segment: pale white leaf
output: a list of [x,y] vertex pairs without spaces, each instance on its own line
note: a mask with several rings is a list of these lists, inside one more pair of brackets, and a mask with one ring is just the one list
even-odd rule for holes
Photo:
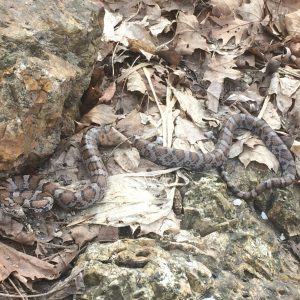
[[147,89],[145,84],[140,74],[136,71],[135,71],[128,75],[127,80],[127,89],[130,91],[137,91],[143,94],[145,94]]
[[172,90],[179,103],[181,107],[191,118],[195,123],[196,124],[200,127],[204,125],[203,117],[204,115],[204,109],[205,111],[204,105],[201,101],[196,99],[192,94],[190,90],[181,91],[174,88],[172,88]]
[[279,163],[277,159],[274,154],[269,151],[266,147],[261,145],[257,145],[254,149],[246,149],[240,154],[239,158],[242,163],[243,163],[246,168],[250,162],[254,161],[263,164],[267,165],[269,169],[271,169],[277,172],[279,168]]

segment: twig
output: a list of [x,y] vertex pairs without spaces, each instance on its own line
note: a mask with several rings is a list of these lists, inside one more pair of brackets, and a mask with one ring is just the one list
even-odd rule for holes
[[166,146],[166,125],[166,117],[163,111],[162,106],[159,101],[158,97],[157,96],[151,80],[150,75],[146,67],[143,67],[143,70],[145,75],[147,79],[153,95],[153,97],[156,103],[160,113],[162,121],[163,135],[163,146]]
[[112,61],[111,59],[112,67],[112,77],[114,78],[115,73],[114,68],[114,61],[116,50],[119,44],[119,43],[118,41],[114,48],[112,55]]
[[125,73],[120,76],[116,79],[116,83],[118,83],[125,79],[126,78],[132,73],[136,71],[141,68],[143,68],[147,66],[151,65],[151,63],[139,63],[141,64],[134,66],[136,67],[128,68]]
[[270,100],[270,95],[267,95],[265,99],[262,107],[259,114],[258,113],[258,118],[262,118],[262,116],[263,116],[268,104]]
[[21,298],[25,300],[27,298],[24,298],[24,297],[21,293],[20,291],[14,283],[12,279],[10,278],[8,278],[8,279],[10,283],[16,291]]

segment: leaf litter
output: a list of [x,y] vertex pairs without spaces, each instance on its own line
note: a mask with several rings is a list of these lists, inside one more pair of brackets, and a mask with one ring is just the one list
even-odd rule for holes
[[[45,217],[28,216],[27,223],[1,211],[0,226],[2,235],[11,241],[36,247],[32,254],[26,254],[2,243],[1,282],[9,278],[21,282],[15,292],[34,291],[33,285],[36,280],[45,279],[52,280],[59,277],[89,241],[113,241],[119,238],[118,227],[129,227],[133,233],[141,235],[153,232],[162,236],[167,231],[178,231],[180,223],[172,208],[178,187],[187,184],[167,175],[177,169],[166,170],[139,157],[138,152],[129,145],[128,137],[138,135],[144,138],[151,138],[162,144],[188,150],[205,151],[212,150],[215,128],[233,112],[254,113],[269,123],[273,129],[299,137],[300,119],[299,88],[300,68],[299,8],[291,3],[256,0],[244,1],[197,1],[193,3],[174,1],[124,1],[112,2],[104,1],[105,10],[103,42],[89,87],[82,98],[81,119],[76,122],[78,131],[91,124],[112,125],[118,130],[108,149],[102,150],[110,175],[107,194],[101,202],[90,208],[75,214],[57,210]],[[75,182],[87,176],[81,161],[78,147],[82,132],[64,141],[43,172],[76,189],[80,188]],[[246,168],[253,161],[266,165],[271,170],[278,170],[278,162],[262,142],[248,132],[237,138],[230,151],[230,157],[237,157]],[[48,294],[67,295],[71,292],[67,287],[75,286],[77,292],[84,287],[80,270],[73,270],[72,274],[59,284],[48,288]],[[297,170],[300,170],[300,148],[296,140],[292,148],[296,158]]]

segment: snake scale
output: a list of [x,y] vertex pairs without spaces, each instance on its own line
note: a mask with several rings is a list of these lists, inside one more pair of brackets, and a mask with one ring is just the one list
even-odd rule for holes
[[[158,145],[136,137],[133,138],[132,143],[143,157],[158,164],[169,167],[183,167],[188,169],[197,171],[219,167],[226,161],[232,142],[234,132],[238,129],[246,129],[254,133],[260,137],[269,149],[277,158],[280,164],[282,177],[269,179],[259,184],[254,188],[247,192],[239,191],[234,184],[227,180],[227,183],[232,192],[238,197],[246,199],[255,198],[264,190],[281,187],[285,187],[293,183],[296,177],[296,169],[293,157],[287,146],[283,142],[280,138],[265,121],[249,115],[238,114],[230,117],[222,128],[219,138],[214,151],[209,153],[192,152],[164,147]],[[7,179],[1,183],[0,199],[10,205],[17,203],[38,212],[46,211],[52,208],[53,203],[53,199],[63,208],[83,209],[102,199],[106,191],[108,174],[100,155],[99,148],[99,135],[106,135],[105,130],[101,127],[91,127],[83,136],[81,143],[81,156],[90,174],[89,182],[83,189],[74,192],[56,183],[50,182],[38,176],[17,176]]]

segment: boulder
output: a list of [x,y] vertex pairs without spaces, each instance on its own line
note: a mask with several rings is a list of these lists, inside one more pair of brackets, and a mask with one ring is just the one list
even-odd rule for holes
[[101,40],[103,13],[103,8],[99,1],[88,0],[84,1],[71,0],[46,2],[42,0],[14,1],[9,0],[0,2],[0,57],[0,157],[0,174],[3,175],[15,172],[30,172],[32,168],[53,153],[59,142],[62,134],[66,135],[71,133],[74,128],[73,121],[78,115],[78,107],[81,96],[88,85]]

